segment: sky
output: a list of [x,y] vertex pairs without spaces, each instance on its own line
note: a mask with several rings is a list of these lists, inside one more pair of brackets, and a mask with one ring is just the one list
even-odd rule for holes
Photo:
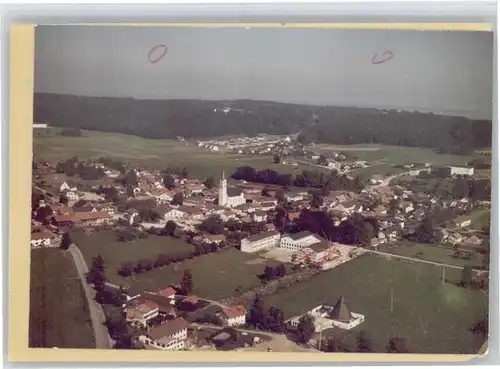
[[[477,119],[491,119],[493,79],[493,33],[475,32],[424,31],[397,31],[261,28],[198,28],[98,26],[59,26],[37,26],[35,42],[35,92],[97,96],[108,96],[165,99],[250,99],[325,105],[407,109],[468,116]],[[167,47],[167,54],[155,64],[148,60],[148,52],[160,43]],[[393,58],[382,64],[372,64],[373,55],[391,50]],[[159,56],[161,50],[157,50],[153,57]]]

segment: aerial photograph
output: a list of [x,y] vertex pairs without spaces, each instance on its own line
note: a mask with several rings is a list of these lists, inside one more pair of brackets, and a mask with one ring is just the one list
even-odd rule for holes
[[483,354],[488,348],[493,79],[493,32],[317,29],[312,28],[73,26],[36,26],[31,209],[29,346],[33,348],[253,352]]

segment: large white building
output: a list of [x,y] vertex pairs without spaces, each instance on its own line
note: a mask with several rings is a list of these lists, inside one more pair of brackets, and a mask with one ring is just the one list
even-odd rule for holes
[[[317,333],[330,328],[337,327],[346,330],[350,330],[364,322],[364,316],[361,314],[351,312],[348,307],[343,296],[341,296],[335,306],[325,305],[321,305],[307,312],[303,315],[308,314],[314,319],[315,330]],[[289,319],[289,323],[294,326],[298,326],[302,315]]]
[[310,246],[317,243],[323,242],[324,240],[318,236],[308,231],[304,231],[299,233],[291,234],[287,235],[281,238],[280,247],[286,249],[293,251],[299,251],[306,247]]
[[281,234],[276,231],[269,231],[250,236],[242,240],[240,250],[244,252],[256,252],[260,250],[272,248],[277,246],[280,244],[280,240]]
[[465,175],[472,176],[474,173],[474,168],[472,167],[462,167],[450,166],[451,175]]
[[218,205],[225,207],[235,207],[240,205],[245,204],[246,200],[245,199],[244,194],[240,189],[234,188],[227,188],[227,180],[225,176],[223,172],[219,187]]

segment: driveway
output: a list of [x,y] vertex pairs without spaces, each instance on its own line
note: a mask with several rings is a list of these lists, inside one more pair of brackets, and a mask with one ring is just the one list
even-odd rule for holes
[[[95,292],[92,286],[86,283],[86,275],[89,270],[81,252],[77,246],[73,244],[69,247],[68,251],[72,256],[80,278],[88,303],[95,338],[96,348],[101,349],[108,349],[112,348],[111,339],[105,325],[103,324],[106,320],[104,311],[101,305],[95,301]],[[78,332],[74,333],[78,335]]]

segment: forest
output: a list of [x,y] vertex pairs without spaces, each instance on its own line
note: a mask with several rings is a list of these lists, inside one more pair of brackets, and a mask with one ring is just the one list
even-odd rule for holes
[[[491,146],[492,126],[491,121],[479,120],[428,113],[327,106],[316,106],[249,100],[224,101],[188,100],[142,100],[130,98],[90,97],[70,95],[34,94],[34,121],[58,127],[124,133],[149,138],[167,139],[179,136],[192,139],[237,134],[252,136],[261,133],[285,135],[299,133],[298,139],[303,143],[321,143],[344,144],[372,143],[433,148],[440,152],[461,154],[474,149]],[[228,106],[232,109],[226,113],[220,110]]]

